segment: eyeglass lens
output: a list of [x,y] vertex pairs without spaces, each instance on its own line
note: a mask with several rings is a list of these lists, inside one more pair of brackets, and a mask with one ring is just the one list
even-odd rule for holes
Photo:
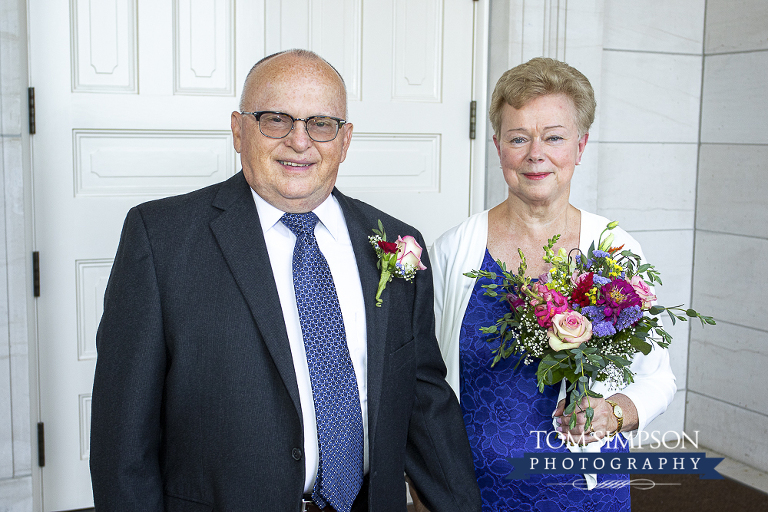
[[[282,138],[286,136],[290,133],[294,121],[292,117],[286,114],[267,112],[261,115],[259,119],[260,130],[265,136],[273,138]],[[335,119],[328,117],[318,116],[314,116],[307,119],[305,122],[307,132],[310,137],[317,142],[325,142],[333,140],[337,135],[339,127],[339,122]]]

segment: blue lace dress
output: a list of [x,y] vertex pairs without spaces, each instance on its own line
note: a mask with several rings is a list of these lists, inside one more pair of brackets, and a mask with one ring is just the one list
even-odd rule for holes
[[[474,459],[475,469],[481,493],[484,512],[524,511],[555,512],[630,511],[629,475],[598,475],[598,483],[610,481],[613,488],[596,488],[588,492],[582,475],[531,475],[526,480],[504,480],[513,468],[507,458],[523,457],[525,453],[544,452],[567,452],[554,435],[549,436],[551,448],[541,433],[539,441],[534,431],[552,432],[552,413],[556,408],[559,386],[547,386],[543,394],[539,393],[536,382],[536,364],[526,366],[522,364],[513,370],[518,358],[513,356],[491,367],[493,344],[487,342],[488,336],[479,331],[479,327],[491,325],[509,309],[496,298],[483,295],[485,289],[480,285],[491,283],[486,279],[481,279],[476,283],[463,320],[460,342],[461,380],[461,404],[465,423]],[[486,249],[482,269],[496,272],[499,276],[497,283],[501,284],[501,270]],[[628,450],[615,442],[619,449],[603,447],[603,452]]]

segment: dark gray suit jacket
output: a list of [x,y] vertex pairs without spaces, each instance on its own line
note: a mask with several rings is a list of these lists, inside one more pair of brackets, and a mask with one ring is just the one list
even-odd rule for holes
[[[146,203],[132,209],[127,216],[105,297],[104,311],[97,337],[98,358],[92,399],[91,470],[96,510],[159,511],[298,511],[303,490],[304,474],[302,420],[297,383],[279,299],[254,201],[242,172],[225,182],[185,195]],[[434,334],[432,271],[420,271],[412,284],[396,278],[386,288],[381,309],[373,305],[379,277],[376,256],[367,238],[380,219],[390,236],[413,234],[425,246],[419,232],[380,211],[333,190],[345,216],[358,265],[367,316],[368,409],[370,456],[369,511],[406,511],[403,471],[408,473],[433,512],[481,510],[472,462],[459,405],[444,379],[445,369]]]

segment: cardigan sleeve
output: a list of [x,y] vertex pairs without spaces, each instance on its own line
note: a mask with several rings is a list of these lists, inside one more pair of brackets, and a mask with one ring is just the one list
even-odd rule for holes
[[447,368],[447,380],[459,398],[460,391],[459,337],[465,311],[475,282],[462,274],[480,268],[485,251],[488,231],[487,210],[474,215],[461,224],[451,229],[439,237],[431,248],[429,255],[433,270],[435,301],[436,334],[442,355]]

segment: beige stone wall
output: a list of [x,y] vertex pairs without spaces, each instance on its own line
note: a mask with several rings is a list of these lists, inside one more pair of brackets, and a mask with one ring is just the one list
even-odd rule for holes
[[768,400],[766,396],[768,357],[768,331],[764,291],[768,285],[768,87],[768,6],[763,0],[751,0],[735,3],[725,0],[708,0],[705,32],[703,88],[696,214],[695,250],[693,278],[693,302],[697,308],[711,312],[719,323],[714,329],[692,328],[689,364],[689,386],[686,431],[700,430],[701,442],[732,458],[768,472]]

